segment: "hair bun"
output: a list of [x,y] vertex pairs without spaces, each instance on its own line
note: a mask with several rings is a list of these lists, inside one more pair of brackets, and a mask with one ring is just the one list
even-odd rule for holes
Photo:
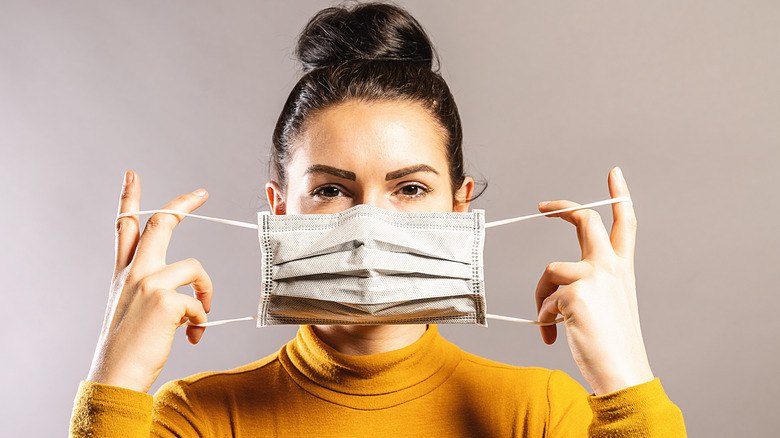
[[322,10],[309,21],[299,37],[296,49],[296,54],[306,73],[317,68],[359,59],[374,60],[398,60],[423,63],[432,70],[436,56],[430,40],[418,21],[403,9],[389,4],[368,3],[349,7],[333,7]]

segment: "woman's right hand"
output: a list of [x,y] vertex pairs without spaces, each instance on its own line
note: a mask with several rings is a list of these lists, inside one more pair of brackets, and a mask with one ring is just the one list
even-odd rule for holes
[[[197,260],[189,259],[166,265],[166,253],[173,229],[184,218],[173,214],[157,213],[148,220],[143,233],[139,231],[138,216],[120,218],[116,224],[116,261],[105,319],[88,378],[89,381],[127,388],[146,393],[158,376],[167,360],[176,330],[188,320],[197,324],[207,322],[206,314],[210,309],[212,286],[210,278]],[[140,183],[136,173],[127,171],[123,185],[119,209],[120,213],[139,211],[140,201]],[[207,198],[206,190],[201,189],[178,197],[166,205],[165,209],[189,213],[203,204]],[[186,332],[189,342],[194,344],[199,341],[205,329],[188,325]],[[177,288],[189,284],[193,287],[194,297],[175,292]]]

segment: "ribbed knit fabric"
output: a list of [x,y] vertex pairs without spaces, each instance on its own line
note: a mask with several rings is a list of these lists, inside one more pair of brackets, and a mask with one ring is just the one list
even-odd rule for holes
[[77,393],[71,420],[70,431],[70,436],[85,437],[113,437],[126,436],[129,430],[133,432],[134,436],[149,436],[151,424],[151,414],[153,406],[153,399],[150,395],[123,388],[89,382],[82,382]]
[[643,436],[674,437],[685,436],[684,420],[678,408],[668,400],[658,380],[599,397],[588,396],[582,387],[562,372],[536,368],[520,368],[492,362],[464,352],[442,338],[433,324],[418,342],[399,350],[366,356],[349,356],[338,353],[318,339],[311,327],[301,327],[297,336],[274,355],[232,371],[204,373],[165,384],[154,397],[134,391],[83,381],[75,402],[70,436],[150,436],[154,436],[359,437],[467,437],[518,436],[541,437],[602,436]]

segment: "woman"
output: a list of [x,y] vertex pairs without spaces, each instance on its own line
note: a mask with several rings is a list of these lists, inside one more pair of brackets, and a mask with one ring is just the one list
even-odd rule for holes
[[[134,217],[118,219],[115,275],[107,315],[89,376],[79,389],[71,425],[71,435],[191,436],[251,435],[256,436],[528,436],[628,435],[681,436],[685,434],[681,412],[670,402],[650,370],[640,332],[633,277],[635,218],[630,202],[613,205],[614,225],[609,236],[595,211],[580,210],[558,215],[576,226],[583,256],[579,263],[552,263],[542,276],[536,292],[540,321],[548,322],[563,314],[572,353],[594,393],[593,397],[562,372],[502,365],[465,353],[439,336],[434,325],[302,325],[297,337],[272,356],[229,372],[205,373],[164,385],[154,398],[146,394],[165,364],[176,329],[184,322],[203,323],[210,308],[212,282],[197,261],[191,259],[165,265],[165,253],[173,228],[182,218],[171,214],[154,214],[141,235]],[[265,186],[273,214],[337,213],[362,203],[400,212],[466,212],[474,192],[474,181],[464,174],[460,119],[451,93],[434,67],[435,53],[420,24],[403,9],[378,3],[321,10],[300,35],[297,52],[306,72],[286,101],[273,136],[273,180]],[[120,213],[139,211],[139,177],[128,171],[122,190]],[[201,189],[175,199],[164,208],[188,213],[206,202],[206,192]],[[611,197],[630,195],[618,168],[608,175]],[[548,212],[577,205],[566,200],[540,203],[539,211]],[[205,329],[188,325],[188,341],[197,344]],[[555,325],[541,328],[544,341],[551,344],[557,338]],[[195,297],[175,293],[176,287],[192,284]]]

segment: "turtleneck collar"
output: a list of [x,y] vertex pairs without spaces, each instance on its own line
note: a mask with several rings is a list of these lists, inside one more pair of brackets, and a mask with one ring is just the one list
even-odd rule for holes
[[460,349],[439,336],[436,325],[430,325],[423,336],[416,342],[406,347],[389,352],[359,356],[349,356],[340,353],[320,340],[310,326],[301,326],[295,339],[289,342],[280,352],[280,360],[286,370],[299,386],[313,395],[332,402],[357,409],[382,409],[400,404],[428,393],[440,385],[451,375],[461,358]]

